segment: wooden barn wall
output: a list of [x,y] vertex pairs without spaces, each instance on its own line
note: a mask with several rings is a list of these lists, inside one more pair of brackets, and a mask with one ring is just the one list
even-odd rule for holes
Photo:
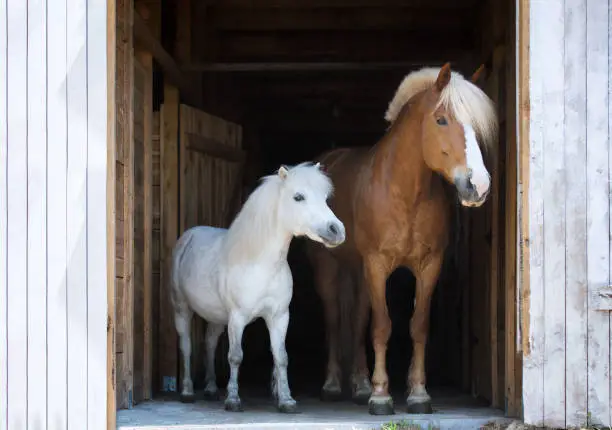
[[0,429],[107,429],[107,357],[107,210],[112,213],[112,203],[108,206],[106,196],[113,198],[114,188],[107,189],[107,158],[114,160],[113,138],[108,132],[107,90],[112,87],[112,75],[107,75],[107,40],[107,2],[100,0],[9,0],[0,2],[0,361]]
[[524,418],[528,424],[562,427],[595,424],[612,425],[611,406],[611,296],[600,295],[610,283],[611,261],[611,174],[612,150],[610,142],[611,121],[610,90],[612,82],[609,45],[612,35],[610,1],[562,0],[536,1],[520,0],[520,45],[529,49],[521,54],[520,83],[522,114],[529,114],[529,122],[521,123],[522,175],[522,233],[523,267],[529,275],[521,284],[523,302],[522,327],[524,363],[523,374],[523,396]]
[[[194,225],[210,225],[227,228],[231,220],[236,202],[241,200],[242,167],[245,157],[242,151],[242,128],[238,125],[208,114],[179,102],[178,90],[166,84],[164,100],[160,113],[161,181],[160,197],[161,201],[160,232],[161,241],[159,261],[153,263],[160,266],[161,275],[159,297],[158,379],[160,384],[160,391],[172,392],[181,390],[182,372],[182,361],[178,347],[173,311],[169,299],[168,273],[172,248],[180,234]],[[196,389],[204,376],[204,338],[205,322],[195,315],[192,324],[192,375]],[[223,356],[224,342],[221,338],[218,353]]]

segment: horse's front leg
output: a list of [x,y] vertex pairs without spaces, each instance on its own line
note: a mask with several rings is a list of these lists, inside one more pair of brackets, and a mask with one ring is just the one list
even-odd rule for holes
[[389,271],[389,267],[382,257],[370,257],[365,260],[365,280],[369,290],[372,309],[372,339],[375,356],[375,365],[372,380],[373,390],[368,403],[370,415],[390,415],[394,413],[393,400],[389,393],[388,380],[388,375],[386,371],[386,357],[387,345],[391,330],[391,321],[389,317],[386,301],[386,280]]
[[234,313],[230,315],[228,326],[228,335],[229,343],[228,360],[230,367],[230,375],[227,387],[227,396],[225,400],[225,410],[233,412],[241,412],[242,408],[241,401],[238,392],[238,378],[239,370],[243,357],[243,352],[241,342],[244,329],[246,322],[244,317],[238,313]]
[[354,327],[353,338],[353,342],[354,360],[351,380],[352,386],[352,397],[354,402],[358,404],[366,404],[372,393],[372,386],[370,382],[369,371],[367,363],[366,350],[365,344],[367,323],[370,312],[370,303],[368,287],[365,280],[361,279],[358,284],[357,313]]
[[272,375],[272,388],[273,394],[277,401],[277,405],[280,412],[287,413],[297,413],[297,406],[296,401],[292,398],[288,382],[287,370],[288,364],[288,357],[285,346],[285,342],[289,319],[289,311],[287,310],[281,314],[270,316],[266,316],[265,321],[269,331],[271,347],[274,363],[274,367]]
[[442,265],[442,255],[435,255],[417,274],[415,309],[411,320],[410,331],[413,343],[413,353],[408,376],[407,386],[409,391],[406,401],[408,413],[427,414],[432,413],[431,399],[426,389],[425,356],[425,351],[429,327],[430,306],[431,300]]

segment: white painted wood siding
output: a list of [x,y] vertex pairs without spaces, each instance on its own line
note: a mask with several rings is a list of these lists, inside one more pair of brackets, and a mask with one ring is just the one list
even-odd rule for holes
[[530,424],[560,428],[590,424],[611,425],[611,315],[596,298],[598,290],[610,284],[611,267],[611,171],[612,99],[610,95],[612,80],[609,45],[612,40],[612,11],[608,0],[529,0],[529,41],[518,41],[529,44],[529,84],[530,112],[528,197],[529,237],[529,348],[524,352],[523,389],[524,420]]
[[0,0],[0,430],[51,429],[106,430],[107,314],[106,194],[107,168],[107,56],[106,43],[107,9],[105,0]]

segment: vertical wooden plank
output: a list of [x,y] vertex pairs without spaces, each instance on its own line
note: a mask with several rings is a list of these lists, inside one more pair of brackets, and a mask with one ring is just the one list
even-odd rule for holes
[[179,221],[179,183],[179,150],[178,146],[179,94],[177,89],[169,85],[165,85],[164,92],[164,102],[161,108],[161,143],[161,223],[162,259],[160,291],[159,338],[159,367],[162,391],[177,391],[178,347],[176,330],[174,324],[174,313],[170,304],[169,280],[168,276],[170,265],[172,249],[178,237]]
[[[529,132],[520,134],[523,141],[529,138],[529,145],[525,142],[521,143],[523,168],[523,190],[525,197],[523,232],[525,244],[525,265],[528,269],[526,282],[522,284],[522,294],[527,306],[523,314],[529,323],[523,326],[526,331],[522,334],[528,341],[523,353],[523,418],[528,425],[544,426],[544,344],[545,340],[544,323],[544,244],[543,238],[544,190],[542,185],[544,180],[544,170],[543,157],[545,138],[544,132],[545,126],[543,119],[545,98],[543,83],[548,77],[546,66],[547,62],[547,53],[553,48],[546,46],[546,34],[550,28],[537,24],[544,21],[554,23],[547,18],[551,17],[548,3],[521,0],[520,5],[521,25],[528,27],[522,33],[521,45],[529,39],[529,52],[523,63],[525,69],[522,78],[522,92],[527,89],[529,98],[522,97],[522,102],[527,102],[530,109],[529,122]],[[529,159],[525,154],[525,148],[529,149]]]
[[544,362],[544,425],[556,428],[565,428],[565,378],[560,377],[565,371],[565,208],[564,145],[564,30],[564,0],[547,2],[547,28],[540,41],[546,48],[540,63],[545,76],[541,84],[543,88],[543,103],[545,107],[541,118],[544,124],[543,184],[544,198],[543,228],[544,254],[544,311],[545,337],[544,354],[546,358]]
[[67,271],[68,349],[68,428],[76,430],[83,428],[83,419],[87,414],[87,232],[86,227],[87,205],[87,144],[87,85],[86,0],[68,0],[67,13],[67,61],[69,73],[67,77],[68,153],[67,206],[67,247],[68,267]]
[[8,40],[7,103],[9,107],[7,120],[8,134],[8,155],[7,178],[9,190],[8,197],[8,236],[7,252],[8,286],[7,309],[8,351],[8,387],[7,391],[9,428],[27,428],[27,382],[27,342],[27,172],[27,55],[27,4],[20,0],[11,0],[8,4]]
[[586,177],[586,35],[586,0],[565,0],[565,88],[565,166],[566,186],[566,303],[566,394],[566,426],[581,426],[587,422],[587,377],[587,333],[586,232],[586,212],[587,206]]
[[28,89],[27,128],[28,139],[27,146],[27,252],[28,257],[27,270],[27,344],[28,358],[27,363],[28,427],[43,430],[47,428],[47,333],[46,294],[47,273],[46,236],[47,232],[46,167],[47,160],[46,119],[46,69],[47,65],[46,44],[46,0],[29,0],[27,25],[28,37],[27,91]]
[[609,283],[610,245],[609,149],[610,123],[609,113],[605,107],[609,105],[609,42],[608,1],[588,1],[586,15],[586,72],[587,80],[586,84],[587,152],[586,156],[587,190],[587,267],[588,303],[588,411],[593,424],[605,424],[610,420],[610,324],[609,315],[594,308],[593,294],[596,289]]
[[[116,108],[115,91],[116,69],[116,0],[106,0],[106,14],[105,19],[107,44],[106,49],[106,88],[106,125],[106,168],[107,172],[106,185],[106,298],[106,380],[104,386],[99,382],[98,390],[106,389],[106,421],[105,426],[100,425],[99,429],[112,430],[116,429],[116,366],[115,341],[116,303],[115,299],[116,291],[115,285],[116,275],[116,246],[116,210],[115,206],[116,196],[116,137],[115,131]],[[98,340],[103,343],[103,338]]]
[[48,225],[53,227],[48,230],[48,294],[47,298],[48,308],[47,322],[48,326],[48,394],[48,417],[53,417],[52,426],[56,428],[67,428],[67,378],[66,287],[67,266],[66,239],[67,135],[66,90],[67,61],[66,52],[66,0],[59,0],[47,8],[48,52],[53,54],[48,56],[48,104],[47,108],[48,134],[48,201],[53,203],[48,206]]
[[[8,284],[7,273],[8,231],[7,227],[8,205],[8,186],[7,177],[8,163],[7,152],[8,148],[7,111],[8,96],[7,77],[7,31],[8,25],[7,2],[3,0],[0,4],[0,392],[7,393],[8,387],[7,312]],[[0,397],[0,430],[8,430],[8,406],[7,395]]]
[[144,399],[150,399],[152,395],[151,379],[152,375],[152,297],[153,265],[152,253],[153,229],[153,124],[153,93],[152,70],[152,56],[148,53],[139,53],[139,57],[146,73],[144,85],[144,173],[144,316],[144,361],[143,368],[144,376],[143,381]]
[[88,84],[87,105],[87,134],[88,146],[87,169],[87,278],[88,291],[87,338],[88,363],[87,385],[87,430],[106,430],[112,416],[107,417],[107,341],[108,310],[107,305],[108,282],[114,282],[113,278],[108,278],[109,267],[114,263],[107,253],[107,229],[113,232],[108,223],[114,218],[107,218],[108,207],[114,200],[114,187],[106,185],[110,176],[107,171],[109,156],[109,142],[108,115],[114,111],[114,106],[103,102],[109,98],[109,91],[114,83],[110,76],[108,67],[114,67],[114,62],[107,62],[107,31],[113,34],[107,20],[107,8],[114,7],[114,0],[87,0],[87,80]]

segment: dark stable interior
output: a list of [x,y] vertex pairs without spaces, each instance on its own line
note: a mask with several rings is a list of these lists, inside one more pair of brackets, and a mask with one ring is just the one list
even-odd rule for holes
[[[250,2],[233,0],[229,2],[195,2],[193,22],[202,21],[202,28],[213,28],[216,44],[211,48],[199,46],[197,30],[192,43],[192,54],[202,62],[270,64],[253,70],[223,71],[200,70],[204,89],[209,95],[205,100],[203,110],[241,124],[244,131],[243,147],[248,151],[244,188],[246,194],[256,186],[258,177],[275,172],[282,163],[289,165],[311,160],[330,148],[350,146],[373,146],[386,131],[385,111],[403,77],[412,70],[449,61],[454,69],[469,77],[482,62],[483,38],[479,31],[485,19],[482,0],[419,0],[367,2],[315,1],[312,7],[281,7],[279,2],[266,0],[272,7],[247,7]],[[484,291],[474,292],[456,256],[456,240],[451,238],[446,261],[432,300],[426,362],[428,388],[450,388],[468,394],[472,391],[479,371],[483,375],[490,370],[477,364],[465,350],[466,332],[476,319],[486,326],[486,312],[465,317],[464,295],[486,296]],[[323,308],[314,288],[312,269],[303,251],[303,239],[294,239],[288,256],[294,279],[294,292],[286,343],[289,359],[289,379],[294,398],[318,397],[325,378],[327,359]],[[387,302],[392,324],[392,333],[388,344],[387,363],[391,391],[404,393],[411,354],[410,322],[415,294],[415,279],[408,269],[399,269],[387,280]],[[240,371],[241,393],[269,396],[272,361],[267,330],[263,321],[258,319],[247,327],[243,337],[244,358]],[[217,356],[218,385],[224,389],[228,377],[227,336],[222,335]],[[469,347],[489,341],[475,332],[467,336]],[[202,366],[194,378],[195,390],[203,389],[204,371]],[[374,370],[369,328],[366,334],[370,371]],[[172,45],[170,23],[162,33],[166,45]],[[171,2],[167,0],[164,19],[173,23]],[[480,270],[478,258],[473,258],[469,270],[475,273]],[[308,70],[296,63],[319,65]],[[324,66],[330,63],[343,65],[335,68]],[[477,256],[480,250],[472,248],[471,253]],[[273,67],[285,64],[285,71]],[[453,229],[456,234],[459,224],[454,222]],[[487,282],[479,282],[484,290]]]

